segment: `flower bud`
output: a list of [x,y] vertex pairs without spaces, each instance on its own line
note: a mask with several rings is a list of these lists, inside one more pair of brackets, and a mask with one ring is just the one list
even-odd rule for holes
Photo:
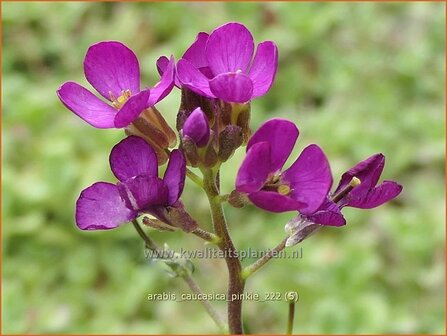
[[234,207],[237,208],[241,208],[245,206],[245,204],[249,203],[249,201],[246,193],[242,193],[237,191],[238,190],[233,190],[230,194],[228,199],[228,203]]
[[179,111],[177,117],[177,124],[176,126],[178,131],[182,130],[186,120],[192,112],[199,106],[203,112],[206,116],[209,122],[210,127],[214,125],[216,112],[218,109],[218,100],[204,97],[197,94],[184,86],[183,86],[181,90],[182,92],[181,97],[181,101]]
[[237,118],[236,125],[238,125],[242,130],[243,142],[244,144],[248,143],[248,141],[251,135],[251,131],[249,126],[250,116],[250,104],[246,104],[241,107],[240,108]]
[[229,125],[239,126],[242,130],[243,142],[245,144],[247,143],[251,133],[249,126],[250,114],[251,105],[248,103],[242,104],[221,102],[219,111],[221,112],[219,118],[221,129]]
[[238,126],[232,125],[227,125],[224,129],[219,136],[219,152],[218,156],[220,161],[223,162],[227,161],[233,154],[236,149],[242,145],[243,139],[242,128]]
[[207,145],[209,141],[210,137],[210,129],[207,117],[206,116],[200,107],[198,107],[190,114],[184,123],[182,131],[182,137],[186,136],[193,140],[197,147],[203,147]]
[[203,155],[203,163],[205,167],[210,168],[215,166],[218,161],[218,156],[216,151],[212,143],[210,143],[205,149],[205,151]]
[[183,136],[181,139],[181,149],[185,155],[186,158],[189,165],[193,167],[197,167],[200,159],[197,147],[195,143],[191,138],[187,136]]

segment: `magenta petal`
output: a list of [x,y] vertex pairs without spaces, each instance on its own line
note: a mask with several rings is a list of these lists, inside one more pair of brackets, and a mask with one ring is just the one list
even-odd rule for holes
[[326,199],[320,207],[319,210],[312,214],[305,217],[314,223],[327,226],[342,226],[346,224],[346,221],[344,217],[341,213],[339,206],[326,198]]
[[210,90],[208,78],[201,72],[191,64],[188,60],[180,59],[177,64],[177,76],[181,84],[185,86],[193,91],[198,94],[210,98],[216,98]]
[[208,120],[206,116],[200,107],[198,107],[189,115],[185,122],[183,126],[182,132],[182,136],[186,136],[190,137],[197,146],[198,147],[202,147],[207,145],[210,137],[210,129]]
[[298,129],[293,122],[283,119],[276,118],[267,121],[259,127],[259,128],[251,137],[247,145],[247,151],[255,144],[259,142],[267,142],[270,144],[271,152],[271,172],[279,171],[287,160],[295,144],[299,134]]
[[166,56],[162,56],[157,59],[156,64],[157,69],[161,77],[163,75],[167,68],[170,61]]
[[402,191],[403,187],[397,183],[392,181],[384,181],[383,183],[368,192],[366,195],[362,194],[358,194],[354,193],[355,189],[351,192],[350,197],[346,205],[352,207],[365,209],[369,209],[374,208],[383,204],[393,199],[399,195]]
[[205,55],[205,49],[207,41],[209,36],[208,33],[200,32],[197,36],[195,41],[186,51],[181,58],[188,60],[192,65],[198,69],[203,67],[207,67],[208,65]]
[[325,200],[332,184],[332,177],[328,160],[320,147],[314,144],[305,148],[295,162],[281,175],[281,181],[288,183],[292,190],[290,197],[303,202],[307,204],[307,207],[300,210],[301,213],[306,214],[315,212]]
[[179,198],[183,190],[185,181],[186,173],[186,162],[184,156],[180,150],[173,150],[170,155],[170,159],[163,178],[164,183],[169,191],[169,196],[168,203],[171,205],[175,203]]
[[76,204],[76,225],[82,230],[106,230],[115,228],[124,223],[131,221],[137,217],[137,213],[127,208],[124,201],[121,197],[116,186],[114,184],[102,182],[97,182],[81,192]]
[[82,119],[91,125],[97,128],[114,128],[114,119],[117,111],[112,107],[101,100],[89,91],[77,83],[71,82],[66,82],[57,90],[57,94],[64,105]]
[[334,193],[336,194],[345,188],[349,184],[353,177],[356,177],[360,179],[361,183],[359,186],[355,187],[355,192],[362,193],[366,193],[376,185],[379,179],[384,167],[385,163],[385,158],[383,154],[379,153],[374,155],[359,163],[353,167],[343,174],[339,184],[336,189]]
[[295,200],[291,198],[272,191],[258,191],[248,195],[250,201],[258,207],[271,212],[279,212],[296,211],[306,207],[306,204]]
[[256,53],[250,70],[249,75],[253,83],[253,93],[252,98],[258,97],[263,95],[269,90],[273,83],[276,73],[278,65],[278,52],[277,47],[274,43],[270,41],[266,41],[258,45]]
[[327,226],[342,226],[346,224],[346,221],[344,217],[339,210],[338,212],[337,212],[326,210],[322,211],[319,211],[308,217],[308,219],[312,221],[314,223]]
[[117,113],[115,117],[114,122],[116,128],[122,128],[127,126],[135,120],[141,113],[145,108],[149,107],[148,103],[151,93],[150,89],[142,91],[135,95],[130,97]]
[[249,30],[243,25],[239,23],[227,23],[215,29],[210,35],[207,42],[205,52],[208,65],[215,76],[222,73],[241,71],[245,73],[247,70],[253,56],[254,46],[253,38]]
[[[165,56],[160,56],[156,63],[157,69],[161,77],[164,73],[167,70],[170,63],[170,59],[169,59]],[[179,88],[181,87],[181,84],[178,79],[176,75],[175,74],[174,82],[175,86]],[[174,69],[175,71],[175,66]]]
[[224,73],[217,76],[210,81],[209,84],[211,91],[215,96],[227,102],[244,103],[248,102],[252,98],[253,88],[252,80],[246,75],[242,73]]
[[170,62],[166,65],[165,70],[158,83],[154,87],[150,89],[150,96],[147,105],[148,107],[152,106],[156,104],[164,98],[170,93],[174,86],[175,66],[175,62],[173,56],[171,56]]
[[129,179],[124,182],[119,182],[117,186],[121,195],[126,202],[127,207],[131,208],[137,211],[141,211],[152,206],[159,205],[168,205],[168,189],[160,178],[148,175],[141,175]]
[[109,158],[111,169],[118,180],[123,181],[136,176],[145,174],[157,177],[158,171],[157,157],[155,152],[151,146],[144,140],[136,136],[131,136],[124,139],[113,147]]
[[242,192],[251,193],[259,190],[264,186],[271,171],[269,162],[266,158],[270,157],[270,145],[266,142],[262,142],[256,144],[250,148],[237,174],[236,181],[236,190]]
[[120,42],[111,41],[97,43],[89,47],[84,60],[84,72],[87,79],[92,86],[105,98],[111,100],[110,92],[116,98],[122,95],[122,91],[126,90],[130,90],[133,95],[140,91],[140,70],[138,60],[132,50]]

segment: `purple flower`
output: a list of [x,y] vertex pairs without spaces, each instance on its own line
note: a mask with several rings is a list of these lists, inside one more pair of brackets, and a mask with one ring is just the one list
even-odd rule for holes
[[[278,64],[278,52],[275,43],[271,41],[264,41],[258,45],[254,58],[254,40],[249,30],[243,25],[239,23],[227,23],[217,28],[209,35],[203,32],[199,33],[195,41],[185,53],[178,63],[177,70],[178,83],[190,89],[196,93],[209,98],[218,98],[228,102],[245,103],[254,98],[264,95],[270,88],[274,80]],[[161,58],[158,62],[158,68],[162,73],[167,63],[167,58]]]
[[206,116],[200,107],[194,110],[189,116],[184,123],[183,128],[181,132],[183,137],[188,137],[195,143],[197,147],[203,147],[207,145],[209,141],[210,137],[210,128],[208,120]]
[[157,157],[152,147],[139,137],[131,136],[118,143],[112,150],[110,156],[110,164],[112,171],[119,181],[116,185],[111,183],[103,182],[98,182],[82,191],[76,205],[76,222],[78,227],[83,230],[105,230],[115,228],[138,217],[142,213],[149,213],[166,223],[173,226],[177,226],[187,231],[196,226],[195,222],[187,215],[179,198],[183,190],[186,171],[186,164],[182,153],[178,150],[172,151],[166,171],[163,178],[158,177]]
[[288,241],[287,246],[295,245],[304,239],[311,233],[321,226],[342,226],[347,223],[340,210],[346,206],[364,209],[369,209],[377,207],[397,197],[401,192],[403,187],[399,184],[393,181],[384,181],[377,186],[378,181],[384,168],[385,158],[383,154],[375,154],[353,167],[343,174],[338,186],[333,194],[328,196],[318,209],[312,213],[302,213],[290,221],[286,226],[286,231],[292,234]]
[[84,71],[87,81],[106,99],[113,103],[109,105],[82,86],[74,82],[66,82],[57,90],[57,94],[64,105],[89,124],[97,128],[122,128],[127,126],[135,120],[144,109],[151,107],[161,100],[172,90],[174,83],[174,60],[172,56],[166,65],[166,69],[158,84],[149,89],[140,90],[140,72],[139,63],[135,54],[126,46],[120,42],[107,41],[94,44],[88,49],[84,61]]
[[339,210],[346,206],[363,209],[369,209],[377,207],[393,199],[399,195],[403,187],[399,184],[393,181],[384,181],[377,186],[378,181],[382,173],[385,162],[385,158],[383,154],[375,154],[353,167],[343,174],[338,186],[332,196],[325,201],[317,212],[307,217],[314,222],[320,224],[337,226],[344,225],[345,221]]
[[280,119],[273,119],[264,123],[251,137],[247,145],[247,154],[238,172],[236,180],[236,191],[247,193],[249,198],[255,205],[268,211],[279,212],[298,210],[302,213],[313,213],[318,209],[327,196],[332,180],[329,164],[322,150],[315,144],[306,147],[295,162],[285,172],[280,171],[292,151],[299,134],[297,127],[291,121]]

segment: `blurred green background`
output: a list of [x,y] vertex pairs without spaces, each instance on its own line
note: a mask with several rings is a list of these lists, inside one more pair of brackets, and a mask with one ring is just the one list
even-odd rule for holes
[[[159,265],[144,260],[142,244],[130,224],[109,232],[80,232],[74,224],[74,204],[81,190],[97,180],[114,181],[108,166],[109,149],[124,136],[120,130],[95,130],[62,106],[54,92],[67,79],[84,83],[82,63],[87,47],[100,40],[121,40],[139,55],[145,85],[153,85],[158,79],[154,61],[161,55],[173,53],[178,59],[199,31],[208,31],[227,21],[240,21],[249,27],[258,43],[269,38],[279,45],[280,62],[276,82],[268,94],[252,103],[252,129],[268,118],[279,116],[294,120],[302,131],[292,159],[309,143],[318,142],[330,158],[335,181],[348,168],[375,152],[384,152],[388,161],[382,178],[398,180],[405,188],[398,200],[371,211],[345,210],[348,226],[323,230],[301,244],[304,258],[275,260],[247,281],[247,293],[299,291],[295,331],[299,333],[443,333],[445,328],[444,189],[444,75],[445,11],[443,3],[51,3],[2,3],[3,47],[2,124],[2,305],[3,333],[212,333],[218,330],[198,302],[148,302],[147,293],[189,292],[182,280],[170,278]],[[267,249],[277,244],[284,235],[283,226],[294,214],[273,215],[250,206],[239,210],[225,207],[237,248]],[[244,307],[245,328],[249,333],[284,333],[288,306],[283,302],[245,302]],[[206,293],[225,292],[226,272],[223,260],[196,260],[196,278]],[[211,227],[205,195],[188,181],[183,199],[187,207],[206,228]],[[151,233],[160,244],[167,242],[171,248],[203,249],[203,241],[183,233]],[[241,148],[223,170],[223,192],[231,192],[235,174],[245,152]],[[180,101],[178,89],[158,106],[172,123]],[[225,309],[223,302],[212,302],[222,313]]]

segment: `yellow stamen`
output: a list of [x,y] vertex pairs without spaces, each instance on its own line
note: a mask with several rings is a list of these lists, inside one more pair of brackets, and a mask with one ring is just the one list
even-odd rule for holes
[[278,188],[278,193],[282,195],[287,195],[291,192],[291,188],[287,185],[280,185]]
[[120,109],[125,103],[129,98],[131,95],[131,91],[127,89],[128,90],[123,90],[121,96],[120,95],[117,99],[112,93],[113,92],[109,92],[110,98],[112,102],[112,104],[116,109]]
[[351,187],[355,187],[361,184],[361,180],[358,178],[354,176],[351,180],[349,184]]

